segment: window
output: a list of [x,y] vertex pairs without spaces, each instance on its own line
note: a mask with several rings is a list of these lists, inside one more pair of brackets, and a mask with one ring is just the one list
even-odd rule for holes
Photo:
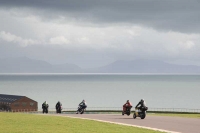
[[22,106],[26,106],[28,104],[26,102],[22,102]]
[[15,102],[17,103],[14,103],[14,106],[19,106],[19,102]]
[[32,102],[30,102],[30,106],[33,106],[35,104]]

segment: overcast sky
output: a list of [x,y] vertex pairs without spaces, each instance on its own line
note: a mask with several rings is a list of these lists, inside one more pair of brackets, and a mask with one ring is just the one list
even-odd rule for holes
[[151,59],[182,64],[193,64],[200,65],[200,0],[50,0],[46,1],[36,0],[0,0],[0,58],[17,57],[26,56],[33,59],[38,59],[47,61],[53,64],[70,63],[76,64],[84,68],[103,66],[117,60]]

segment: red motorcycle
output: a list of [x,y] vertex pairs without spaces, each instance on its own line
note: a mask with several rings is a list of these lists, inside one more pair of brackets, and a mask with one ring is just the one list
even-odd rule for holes
[[[127,114],[129,116],[131,114],[131,110],[132,106],[128,106],[128,104],[126,104],[126,108],[124,112],[124,110],[122,111],[122,115]],[[124,107],[123,106],[123,108],[124,108]]]

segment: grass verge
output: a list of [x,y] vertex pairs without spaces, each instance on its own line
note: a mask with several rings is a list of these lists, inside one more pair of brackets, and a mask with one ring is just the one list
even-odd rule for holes
[[0,113],[0,133],[81,133],[128,133],[126,132],[133,133],[161,133],[158,131],[156,131],[145,129],[133,127],[124,126],[120,125],[101,122],[94,121],[90,120],[76,119],[72,118],[60,117],[53,116],[35,115],[30,114],[10,113]]

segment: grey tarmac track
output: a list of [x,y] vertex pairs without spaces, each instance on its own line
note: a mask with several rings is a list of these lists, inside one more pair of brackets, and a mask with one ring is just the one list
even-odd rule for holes
[[177,132],[186,133],[200,133],[200,119],[196,118],[186,118],[178,117],[160,116],[153,116],[147,115],[147,117],[143,120],[139,118],[133,119],[132,115],[128,116],[125,115],[123,116],[119,114],[78,114],[58,114],[58,115],[71,117],[86,118],[92,119],[99,120],[107,121],[120,123],[134,125],[148,127],[160,129]]

